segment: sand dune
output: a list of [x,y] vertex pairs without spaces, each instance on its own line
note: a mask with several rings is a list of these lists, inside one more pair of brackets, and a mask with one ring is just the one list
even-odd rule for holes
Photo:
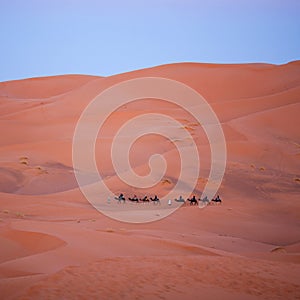
[[99,77],[82,75],[62,75],[60,76],[44,77],[21,80],[10,81],[1,83],[1,96],[20,100],[29,99],[31,100],[48,98],[66,93],[75,89],[85,84],[94,79],[100,78]]
[[[224,65],[187,63],[165,65],[107,77],[72,75],[36,78],[0,83],[0,299],[10,299],[220,299],[300,299],[300,248],[299,244],[300,216],[299,191],[300,187],[300,134],[299,130],[300,62],[296,61],[284,65],[254,64]],[[219,192],[224,202],[220,205],[210,205],[203,209],[190,206],[182,207],[168,217],[156,222],[141,224],[125,223],[110,219],[97,211],[85,198],[78,187],[72,163],[72,140],[76,124],[81,113],[91,100],[108,87],[123,81],[145,76],[169,78],[187,84],[203,95],[220,119],[226,139],[228,155],[226,172]],[[194,139],[201,157],[201,172],[194,191],[198,193],[203,190],[209,173],[211,156],[208,140],[200,124],[188,113],[160,99],[142,99],[121,107],[111,115],[99,132],[96,147],[97,164],[104,182],[116,193],[123,191],[128,195],[135,193],[140,197],[147,194],[163,196],[174,187],[180,171],[178,167],[179,155],[175,145],[185,141],[175,139],[171,141],[156,135],[148,135],[136,141],[130,154],[130,163],[137,174],[144,175],[149,172],[148,158],[154,153],[162,154],[168,164],[164,178],[152,188],[135,189],[124,184],[117,176],[110,158],[110,146],[115,133],[125,121],[144,113],[158,113],[172,115]],[[155,214],[160,212],[151,204],[146,204]],[[183,184],[190,185],[189,180],[185,178]],[[134,210],[135,204],[125,204]],[[129,133],[124,142],[131,140]]]

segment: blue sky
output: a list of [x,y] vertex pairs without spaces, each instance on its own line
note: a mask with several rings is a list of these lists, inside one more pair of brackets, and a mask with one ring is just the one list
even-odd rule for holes
[[199,62],[222,63],[262,62],[280,64],[300,58],[300,1],[260,0],[209,0],[205,1],[197,0],[168,0],[130,1],[54,0],[50,1],[36,0],[29,1],[0,0],[0,21],[1,35],[0,58],[0,81],[41,76],[63,74],[88,74],[105,76],[157,65],[175,62]]

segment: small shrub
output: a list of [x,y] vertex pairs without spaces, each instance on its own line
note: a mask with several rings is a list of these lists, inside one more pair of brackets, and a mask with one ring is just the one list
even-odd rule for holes
[[198,123],[190,123],[189,126],[191,126],[195,127],[201,125],[201,124],[197,122]]
[[27,157],[23,156],[25,157],[20,157],[19,160],[20,165],[21,164],[28,165],[28,157]]
[[271,253],[286,253],[286,249],[283,247],[279,247],[281,246],[277,247],[276,247],[271,250]]
[[183,126],[180,128],[190,131],[194,130],[194,128],[190,127],[192,126],[187,125]]
[[14,215],[16,215],[16,217],[20,218],[24,218],[24,214],[23,214],[19,212],[18,212]]
[[42,174],[48,174],[48,171],[44,169],[40,166],[36,166],[35,169],[39,170],[39,173]]
[[168,179],[163,179],[162,182],[162,184],[171,184],[172,182]]

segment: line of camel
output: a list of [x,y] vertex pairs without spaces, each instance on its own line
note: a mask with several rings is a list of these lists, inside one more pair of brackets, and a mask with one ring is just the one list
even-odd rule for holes
[[[188,202],[186,201],[190,202],[190,205],[198,205],[199,202],[202,202],[204,204],[218,203],[222,203],[222,201],[218,194],[217,197],[210,200],[209,200],[206,195],[203,199],[197,199],[194,194],[193,197],[186,200],[181,196],[177,199],[173,199],[177,202],[179,202],[185,204]],[[144,198],[138,198],[135,194],[132,198],[128,196],[128,201],[138,203],[148,203],[152,202],[155,204],[160,204],[160,200],[157,196],[156,194],[154,198],[150,197],[149,199],[148,196],[142,197]],[[118,197],[114,197],[114,199],[118,201],[118,203],[125,203],[126,199],[123,193],[121,193]],[[168,204],[171,205],[171,200],[168,200]]]

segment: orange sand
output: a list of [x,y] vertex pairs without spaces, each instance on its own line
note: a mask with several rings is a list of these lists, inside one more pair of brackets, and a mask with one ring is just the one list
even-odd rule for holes
[[[300,61],[284,65],[250,64],[239,65],[183,64],[166,65],[104,78],[91,76],[71,75],[30,79],[0,83],[0,299],[300,299],[300,205],[299,201],[300,181],[300,133],[299,129],[300,95]],[[90,101],[105,88],[124,80],[145,76],[158,76],[177,80],[190,86],[202,94],[211,105],[222,123],[227,143],[228,159],[225,177],[219,192],[224,201],[221,205],[211,205],[203,209],[185,206],[163,220],[146,224],[128,224],[109,219],[95,210],[79,191],[72,167],[72,139],[75,126],[81,112]],[[160,100],[146,99],[121,108],[113,114],[100,132],[97,154],[100,171],[107,183],[116,193],[122,190],[128,193],[139,192],[127,187],[116,177],[111,163],[108,159],[111,139],[123,120],[145,112],[167,112],[188,128],[196,142],[203,161],[197,191],[202,189],[209,171],[209,145],[201,127],[195,123],[191,116]],[[160,137],[151,135],[136,142],[130,161],[137,174],[148,173],[147,159],[153,153],[163,153],[168,163],[165,179],[171,181],[159,184],[146,192],[163,195],[171,188],[178,173],[176,166],[178,154],[173,144]]]

